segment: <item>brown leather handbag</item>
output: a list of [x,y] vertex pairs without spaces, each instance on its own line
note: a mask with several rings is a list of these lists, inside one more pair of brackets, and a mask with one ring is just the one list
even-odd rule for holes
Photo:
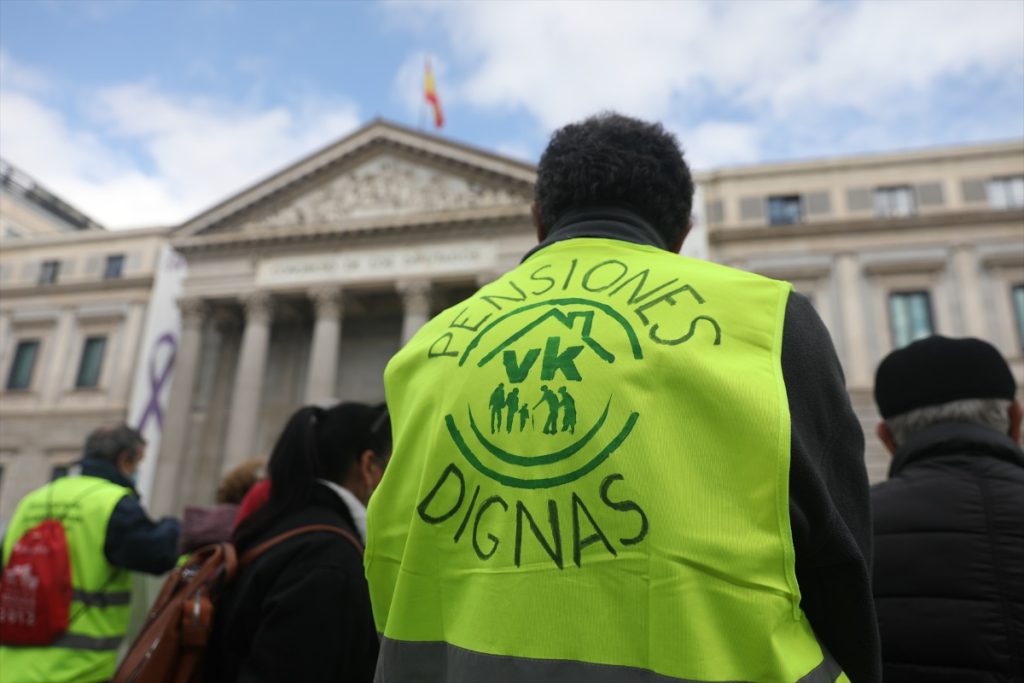
[[232,543],[221,543],[201,548],[192,553],[184,564],[173,570],[166,580],[148,615],[144,626],[112,679],[112,683],[198,683],[202,680],[203,660],[213,623],[214,603],[218,594],[234,580],[239,571],[275,546],[296,536],[314,532],[329,532],[345,537],[362,553],[362,545],[352,534],[338,527],[320,524],[301,527],[278,535],[249,550],[239,561]]

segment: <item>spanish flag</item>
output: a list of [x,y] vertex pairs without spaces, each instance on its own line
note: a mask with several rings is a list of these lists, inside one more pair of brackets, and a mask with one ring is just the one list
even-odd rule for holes
[[444,123],[444,118],[440,102],[437,94],[435,82],[430,62],[428,59],[425,64],[424,85],[424,96],[427,102],[433,108],[435,127],[439,129],[443,127]]

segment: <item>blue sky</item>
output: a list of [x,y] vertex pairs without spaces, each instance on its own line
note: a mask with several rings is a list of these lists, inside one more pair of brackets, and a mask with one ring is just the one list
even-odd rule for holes
[[553,128],[606,107],[662,121],[677,134],[696,168],[1024,137],[1024,3],[1017,0],[866,2],[841,1],[683,2],[256,2],[4,0],[0,4],[0,154],[102,222],[113,227],[175,223],[378,116],[415,126],[422,116],[422,64],[431,55],[447,120],[441,135],[535,162]]

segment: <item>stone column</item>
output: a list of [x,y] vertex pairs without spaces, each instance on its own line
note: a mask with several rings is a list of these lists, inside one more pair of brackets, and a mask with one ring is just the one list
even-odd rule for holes
[[431,282],[422,280],[400,281],[395,285],[402,299],[404,315],[403,321],[401,342],[403,347],[430,318],[431,314]]
[[245,321],[231,401],[224,461],[221,470],[223,474],[247,459],[255,457],[255,442],[270,333],[272,302],[268,293],[258,292],[244,299]]
[[962,315],[966,335],[983,339],[991,337],[985,323],[984,304],[980,281],[978,275],[978,261],[973,245],[961,244],[954,247],[954,263],[956,279],[957,298]]
[[479,289],[487,285],[501,277],[502,273],[495,271],[484,271],[477,274],[475,278],[475,283],[478,289]]
[[[82,349],[71,347],[76,325],[76,313],[73,308],[68,307],[61,310],[53,335],[50,341],[51,348],[44,351],[45,365],[40,363],[40,369],[45,368],[40,385],[40,393],[43,405],[47,407],[54,406],[64,390],[72,386],[80,363]],[[69,377],[71,382],[65,382]]]
[[305,402],[308,404],[335,398],[338,358],[342,324],[343,306],[343,293],[341,288],[319,288],[310,292],[316,314],[306,383]]
[[178,511],[180,496],[180,483],[188,474],[183,466],[188,442],[190,411],[200,357],[203,324],[207,309],[206,303],[200,299],[179,299],[178,304],[181,314],[181,330],[161,434],[159,454],[148,454],[157,457],[156,467],[152,490],[151,510],[158,515],[174,514]]
[[[13,351],[9,337],[11,325],[11,315],[3,311],[0,315],[0,370],[4,370],[8,368],[7,357]],[[6,382],[6,376],[1,376],[0,381]]]
[[109,360],[115,363],[112,378],[111,397],[121,402],[126,406],[130,405],[131,393],[139,359],[144,358],[148,349],[141,349],[143,327],[145,322],[146,304],[141,302],[132,302],[123,323],[123,334],[120,348],[126,350],[122,358]]
[[861,285],[860,266],[856,253],[842,253],[837,257],[836,268],[839,288],[841,313],[845,340],[845,373],[848,387],[864,388],[871,386],[872,379],[869,367],[868,344],[863,313],[863,293]]

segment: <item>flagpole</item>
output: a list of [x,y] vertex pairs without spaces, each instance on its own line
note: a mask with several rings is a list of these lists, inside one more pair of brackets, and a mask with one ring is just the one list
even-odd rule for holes
[[429,57],[426,57],[424,65],[423,86],[420,95],[420,102],[418,118],[418,128],[421,133],[425,130],[425,125],[426,109],[427,103],[425,97],[427,82],[427,72],[429,69]]

